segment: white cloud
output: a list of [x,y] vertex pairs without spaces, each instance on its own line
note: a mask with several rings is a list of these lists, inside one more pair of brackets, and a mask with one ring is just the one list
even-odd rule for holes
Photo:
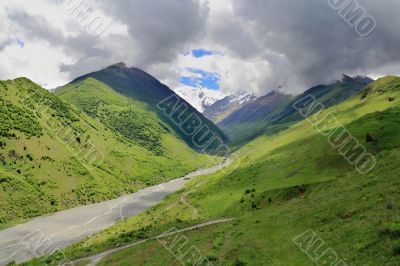
[[174,65],[176,65],[176,73],[180,76],[188,76],[192,73],[188,73],[188,68],[197,68],[212,73],[218,73],[220,76],[220,90],[225,94],[231,94],[246,90],[253,90],[259,88],[260,86],[259,82],[263,83],[263,78],[267,76],[270,72],[271,67],[268,63],[262,60],[255,60],[251,62],[247,62],[230,54],[228,50],[224,52],[217,53],[212,56],[205,56],[198,59],[190,54],[183,54],[179,55]]
[[[0,6],[0,78],[11,78],[22,75],[50,86],[58,86],[78,76],[121,61],[148,71],[171,87],[182,87],[178,80],[185,68],[195,68],[221,75],[220,87],[223,93],[229,94],[244,90],[261,95],[281,85],[289,92],[297,93],[313,85],[335,79],[342,73],[355,74],[370,74],[376,77],[387,74],[399,74],[400,54],[398,47],[400,40],[396,31],[399,24],[397,11],[400,6],[400,2],[392,0],[359,0],[360,4],[377,19],[378,27],[372,35],[361,39],[326,2],[317,0],[255,0],[250,3],[244,0],[187,0],[181,1],[171,0],[99,1],[85,0],[107,24],[107,31],[98,38],[89,35],[76,17],[63,7],[62,0],[2,0]],[[190,50],[200,48],[220,52],[216,55],[197,58],[190,55]],[[18,47],[17,38],[25,42],[25,48]]]
[[47,88],[54,88],[68,81],[68,73],[61,73],[57,67],[61,60],[65,62],[71,62],[71,58],[69,58],[58,48],[52,47],[47,43],[40,42],[32,43],[26,42],[24,48],[21,48],[15,41],[15,43],[6,47],[0,54],[0,62],[8,67],[4,70],[4,75],[9,79],[17,78],[23,76],[28,77],[35,82]]

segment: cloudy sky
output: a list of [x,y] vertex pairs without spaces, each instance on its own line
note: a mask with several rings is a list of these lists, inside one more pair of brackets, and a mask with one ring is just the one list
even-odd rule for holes
[[[121,61],[128,65],[142,68],[173,88],[182,87],[187,88],[200,87],[229,94],[244,90],[261,95],[282,85],[287,92],[298,93],[314,85],[334,81],[344,73],[352,75],[361,74],[377,77],[390,74],[400,75],[400,48],[399,20],[400,0],[302,0],[87,0],[0,0],[0,79],[8,79],[25,76],[49,89],[66,83],[76,77]],[[332,8],[347,1],[353,5],[358,3],[367,16],[376,22],[376,29],[367,36],[360,36],[363,25],[353,24],[340,14],[340,9]]]

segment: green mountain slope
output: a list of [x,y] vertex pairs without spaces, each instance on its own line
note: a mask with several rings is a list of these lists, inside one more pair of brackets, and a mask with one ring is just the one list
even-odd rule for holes
[[138,101],[132,100],[114,91],[106,85],[92,78],[90,78],[70,84],[56,91],[55,94],[65,101],[75,105],[85,113],[91,117],[98,120],[110,129],[118,133],[135,144],[155,153],[157,155],[161,155],[165,149],[162,145],[162,136],[169,132],[170,129],[144,104]]
[[267,122],[267,118],[278,112],[290,102],[291,97],[276,91],[274,91],[262,97],[261,97],[237,110],[218,123],[218,126],[232,139],[234,143],[239,143],[252,138],[264,128]]
[[[363,81],[350,79],[345,79],[340,82],[336,83],[332,85],[322,85],[314,87],[308,90],[302,94],[294,98],[292,102],[282,112],[271,118],[271,119],[275,124],[302,120],[303,118],[294,107],[294,103],[295,103],[300,99],[305,98],[309,95],[313,95],[317,100],[327,108],[338,104],[346,100],[352,96],[356,94],[366,87],[368,84]],[[309,106],[309,103],[305,102],[305,104],[301,107],[306,108]]]
[[[160,118],[163,122],[171,127],[179,137],[183,139],[188,145],[195,149],[202,150],[202,145],[193,140],[192,136],[184,132],[182,128],[182,122],[190,115],[194,114],[199,120],[201,125],[208,130],[212,134],[206,134],[200,143],[205,144],[212,139],[216,137],[225,143],[227,140],[222,131],[184,100],[159,81],[147,73],[137,68],[127,68],[124,63],[119,63],[101,70],[85,75],[74,80],[71,84],[78,83],[89,78],[95,79],[107,85],[117,92],[139,102],[145,103],[150,110],[157,113]],[[167,102],[163,106],[164,109],[160,108],[159,104],[164,102],[167,98]],[[173,113],[177,113],[179,117],[174,117]]]
[[[258,99],[254,102],[247,105],[233,113],[218,124],[221,128],[233,141],[233,145],[239,146],[263,134],[269,134],[286,129],[294,123],[304,119],[293,106],[300,99],[312,95],[327,108],[342,102],[361,91],[369,82],[359,78],[352,78],[345,76],[343,80],[331,85],[322,85],[311,88],[302,94],[296,97],[292,97],[279,93],[273,92],[265,96]],[[307,108],[310,104],[304,101],[303,108]]]
[[[29,218],[84,204],[97,202],[116,197],[124,193],[129,193],[145,187],[179,177],[200,167],[213,163],[206,157],[195,152],[173,134],[166,125],[139,103],[120,95],[98,81],[88,80],[68,90],[64,90],[64,96],[68,101],[76,92],[79,97],[75,98],[76,107],[66,103],[54,95],[24,77],[14,81],[0,81],[0,195],[0,227]],[[84,112],[80,111],[77,107],[83,108]]]
[[[191,225],[226,217],[237,217],[236,221],[222,225],[212,226],[184,234],[188,243],[184,249],[172,248],[167,250],[157,241],[151,241],[110,255],[101,261],[99,265],[131,265],[133,261],[141,265],[176,265],[180,263],[189,263],[186,256],[179,262],[180,254],[194,246],[200,252],[201,258],[215,265],[311,265],[315,262],[326,265],[400,265],[400,196],[399,192],[400,124],[400,77],[386,77],[373,83],[361,92],[340,104],[313,115],[281,132],[257,138],[236,151],[241,164],[236,168],[232,166],[229,170],[195,180],[185,189],[167,198],[164,202],[147,212],[116,225],[64,251],[70,259],[97,253],[121,244],[167,232],[174,228],[185,228]],[[360,160],[354,162],[351,149],[345,144],[334,147],[330,142],[340,135],[333,132],[343,127],[371,154],[376,158],[376,166],[370,169]],[[298,238],[308,232],[315,232],[314,240],[321,239],[324,245],[318,250],[320,241],[313,244],[312,238]],[[332,120],[323,119],[327,114],[336,118],[338,124],[331,124]],[[43,260],[37,260],[27,265],[43,265]],[[46,261],[54,263],[58,260],[54,255]],[[309,121],[320,121],[314,125]],[[357,171],[355,165],[364,172]]]

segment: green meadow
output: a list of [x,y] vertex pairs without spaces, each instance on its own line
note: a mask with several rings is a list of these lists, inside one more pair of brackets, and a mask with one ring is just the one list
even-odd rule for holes
[[[326,249],[331,248],[344,265],[400,265],[400,213],[399,198],[400,114],[400,78],[388,77],[374,83],[357,95],[312,117],[330,113],[371,153],[376,157],[377,163],[373,170],[362,175],[340,155],[329,143],[327,137],[322,135],[306,119],[278,133],[261,136],[239,149],[236,153],[240,161],[239,167],[232,166],[223,172],[198,178],[190,183],[186,188],[170,196],[160,204],[137,216],[123,221],[65,250],[66,256],[70,259],[84,258],[137,240],[156,236],[173,228],[184,228],[207,221],[223,218],[237,218],[233,221],[183,233],[191,245],[195,246],[201,253],[204,265],[210,262],[214,265],[313,265],[313,261],[292,240],[310,229],[323,241]],[[156,240],[114,253],[104,258],[99,265],[161,265],[181,265],[190,262],[177,259],[179,253],[166,249]],[[56,264],[59,253],[49,257],[35,260],[25,265]]]
[[143,188],[183,176],[196,169],[209,166],[213,164],[209,157],[194,151],[182,140],[155,113],[150,111],[145,105],[117,93],[107,86],[93,79],[86,80],[78,85],[65,88],[59,93],[61,97],[56,96],[25,78],[0,82],[0,203],[0,228],[5,228],[38,216],[78,206],[102,201],[137,191]]

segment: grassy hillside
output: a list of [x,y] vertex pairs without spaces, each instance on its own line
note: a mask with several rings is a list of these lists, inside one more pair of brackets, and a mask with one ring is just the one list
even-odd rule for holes
[[[189,246],[195,246],[206,260],[216,265],[313,265],[312,261],[292,240],[310,229],[324,241],[324,251],[331,247],[343,263],[338,265],[400,265],[400,221],[399,168],[398,161],[400,154],[400,77],[388,77],[374,82],[362,92],[339,105],[330,108],[316,115],[332,114],[377,160],[376,168],[366,174],[361,174],[340,155],[337,149],[330,145],[327,138],[321,134],[307,121],[302,121],[277,134],[259,137],[236,152],[241,160],[239,168],[232,168],[228,171],[197,179],[182,191],[168,197],[163,203],[140,215],[122,222],[64,251],[68,258],[84,257],[126,243],[163,233],[173,228],[183,228],[206,221],[227,217],[238,218],[234,222],[205,228],[183,234],[188,238]],[[152,241],[110,255],[101,261],[100,265],[148,265],[181,265],[175,256],[179,250],[166,250],[158,241]],[[26,265],[43,265],[43,260],[49,264],[57,262],[55,256],[42,260],[36,260]],[[327,133],[331,129],[328,124],[323,124]],[[318,252],[315,247],[308,252],[312,255],[314,251]]]
[[[180,121],[184,121],[190,114],[195,114],[201,122],[201,125],[208,128],[212,134],[206,134],[202,143],[205,144],[215,136],[219,138],[221,141],[226,142],[227,140],[223,132],[194,108],[170,89],[155,78],[140,69],[126,67],[124,63],[120,63],[95,72],[91,73],[78,78],[71,83],[72,85],[77,84],[89,78],[95,79],[105,84],[117,92],[135,101],[145,103],[149,109],[158,114],[159,118],[166,124],[170,126],[176,134],[186,142],[190,146],[195,149],[202,150],[193,139],[192,136],[185,133],[181,126],[182,125]],[[179,100],[170,105],[165,105],[167,112],[163,112],[158,106],[158,104],[169,97],[175,97]],[[166,114],[176,113],[180,117],[178,118]]]
[[[251,103],[236,111],[222,121],[218,123],[222,130],[233,140],[232,146],[240,146],[252,140],[256,137],[262,134],[273,134],[279,131],[287,129],[291,125],[303,119],[303,118],[293,106],[297,101],[309,95],[313,95],[321,103],[327,108],[342,102],[361,91],[366,85],[365,81],[349,78],[331,85],[322,85],[311,88],[302,94],[296,97],[292,97],[279,93],[273,92],[256,100],[255,102]],[[309,104],[305,103],[303,107],[307,108]]]
[[[280,123],[285,122],[298,121],[303,119],[301,115],[299,115],[297,110],[293,107],[293,103],[297,102],[298,100],[307,96],[308,95],[313,95],[321,103],[327,108],[338,104],[344,101],[363,90],[367,85],[366,83],[360,81],[350,80],[347,80],[327,86],[325,85],[316,86],[308,90],[302,94],[294,98],[290,104],[286,106],[285,110],[274,116],[270,119],[275,123]],[[306,108],[307,104],[303,107]]]
[[170,133],[170,129],[163,122],[159,120],[155,113],[148,108],[144,103],[129,99],[114,91],[106,85],[94,79],[90,78],[85,80],[70,84],[56,91],[55,94],[65,101],[73,104],[91,117],[98,120],[105,125],[111,130],[117,132],[137,145],[155,153],[157,155],[162,155],[165,149],[162,142],[162,135]]
[[[0,81],[0,88],[0,220],[0,228],[29,218],[84,204],[97,202],[116,197],[124,193],[134,192],[144,187],[182,176],[195,169],[212,164],[205,156],[194,152],[182,141],[169,132],[169,128],[159,120],[155,114],[150,112],[140,104],[116,93],[105,85],[93,80],[88,80],[74,88],[64,90],[65,98],[70,100],[74,93],[78,93],[79,97],[75,98],[76,107],[66,103],[54,95],[25,78],[10,81]],[[84,113],[77,108],[82,106]]]

